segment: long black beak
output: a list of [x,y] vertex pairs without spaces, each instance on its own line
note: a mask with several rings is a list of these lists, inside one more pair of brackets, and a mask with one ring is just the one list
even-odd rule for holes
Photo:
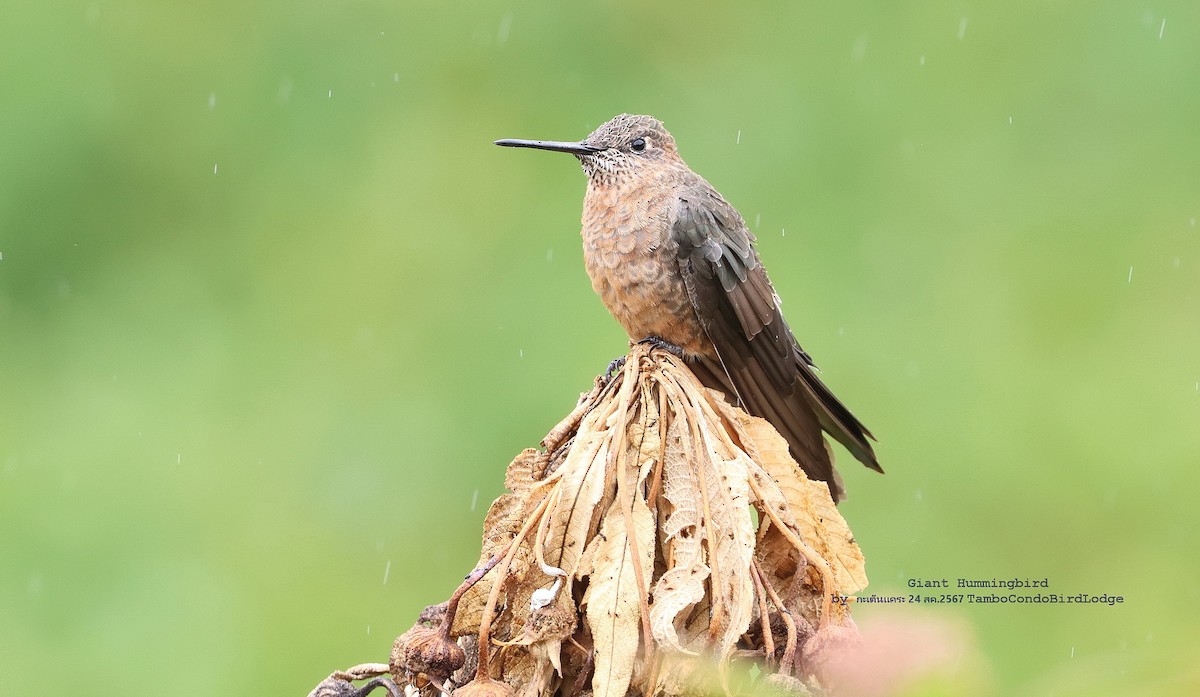
[[580,142],[567,142],[513,139],[502,139],[494,142],[499,146],[508,147],[529,148],[583,155],[592,154],[603,150]]

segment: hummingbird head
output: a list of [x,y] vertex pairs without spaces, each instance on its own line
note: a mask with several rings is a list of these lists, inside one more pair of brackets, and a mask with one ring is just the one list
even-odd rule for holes
[[673,137],[656,118],[645,115],[620,114],[602,125],[581,142],[536,141],[508,139],[495,141],[497,145],[509,147],[523,147],[571,153],[576,156],[589,179],[598,183],[613,184],[622,179],[634,177],[647,169],[681,162]]

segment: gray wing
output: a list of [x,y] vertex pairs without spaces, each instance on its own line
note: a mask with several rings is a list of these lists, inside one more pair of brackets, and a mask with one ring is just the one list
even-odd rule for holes
[[781,313],[779,300],[753,247],[754,237],[736,210],[706,183],[688,188],[681,194],[671,235],[677,244],[680,267],[694,308],[719,354],[720,366],[702,366],[701,377],[706,383],[733,393],[748,411],[771,422],[788,441],[794,456],[809,475],[827,482],[837,499],[840,487],[820,431],[827,431],[868,467],[882,472],[868,439],[872,435],[817,377],[810,357],[799,346]]

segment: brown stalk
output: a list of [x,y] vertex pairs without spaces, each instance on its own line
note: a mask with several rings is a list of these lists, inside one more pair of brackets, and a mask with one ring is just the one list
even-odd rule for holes
[[757,560],[753,560],[751,577],[755,586],[760,615],[760,623],[763,640],[764,657],[768,666],[773,663],[775,650],[773,632],[770,626],[769,610],[763,582],[757,564]]
[[797,643],[797,629],[790,610],[784,603],[769,581],[758,563],[757,559],[754,559],[752,565],[753,572],[767,591],[772,601],[779,611],[786,628],[787,634],[783,658],[779,667],[779,672],[789,675],[792,673],[793,661]]

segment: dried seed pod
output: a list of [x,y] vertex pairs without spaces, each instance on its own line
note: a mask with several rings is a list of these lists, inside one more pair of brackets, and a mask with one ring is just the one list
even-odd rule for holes
[[448,605],[448,601],[436,604],[427,606],[423,609],[418,618],[417,623],[426,626],[432,626],[439,625],[445,621]]
[[465,685],[456,689],[452,693],[452,697],[514,697],[515,693],[512,687],[506,683],[487,678],[478,678]]
[[459,645],[449,639],[442,626],[428,627],[418,623],[395,640],[390,659],[391,672],[396,681],[405,680],[411,682],[413,678],[423,675],[440,683],[461,667],[465,660],[465,653]]
[[532,612],[524,630],[536,641],[545,640],[564,640],[573,634],[577,624],[577,612],[575,608],[559,604],[541,608]]

